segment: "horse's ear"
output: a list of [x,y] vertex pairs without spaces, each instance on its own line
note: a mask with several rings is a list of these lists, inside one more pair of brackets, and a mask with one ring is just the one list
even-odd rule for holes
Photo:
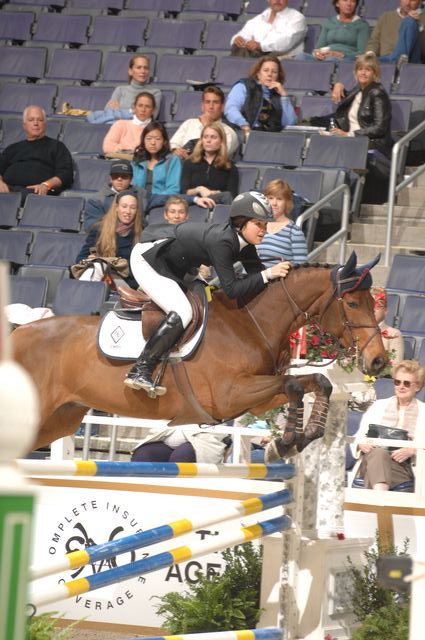
[[339,275],[341,280],[346,278],[353,274],[355,272],[357,261],[357,256],[354,250],[352,252],[347,261],[341,268]]
[[381,257],[381,253],[378,253],[377,256],[376,256],[367,263],[363,265],[359,266],[357,270],[361,273],[363,273],[363,271],[367,269],[369,271],[379,262]]

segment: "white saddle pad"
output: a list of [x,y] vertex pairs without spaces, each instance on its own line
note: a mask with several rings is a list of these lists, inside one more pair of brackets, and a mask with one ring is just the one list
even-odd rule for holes
[[[97,338],[98,347],[102,354],[110,358],[125,360],[136,360],[142,351],[145,345],[145,341],[142,334],[140,318],[136,321],[123,319],[117,316],[114,311],[109,311],[101,321]],[[206,326],[207,306],[205,306],[204,317],[201,327],[181,349],[171,352],[170,357],[176,357],[184,359],[190,356],[197,348],[202,338]]]

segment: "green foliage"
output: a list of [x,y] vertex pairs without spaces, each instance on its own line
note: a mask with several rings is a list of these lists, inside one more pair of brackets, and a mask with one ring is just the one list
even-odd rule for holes
[[209,578],[198,574],[199,582],[189,586],[189,590],[183,594],[172,592],[160,597],[161,604],[156,606],[158,614],[164,617],[168,633],[175,634],[196,633],[255,628],[261,613],[259,605],[261,580],[262,550],[249,543],[221,552],[227,565],[222,575]]
[[57,629],[58,618],[51,617],[58,612],[49,612],[32,617],[29,619],[27,633],[27,640],[64,640],[69,636],[71,629],[77,625],[80,621],[76,621],[65,628]]
[[402,605],[393,602],[381,608],[376,612],[368,614],[364,620],[361,628],[353,631],[352,640],[407,640],[409,635],[409,609],[407,605]]
[[377,534],[376,539],[376,545],[364,553],[365,563],[362,567],[355,566],[349,556],[347,560],[352,580],[350,593],[353,611],[356,621],[362,623],[361,627],[353,632],[353,640],[408,640],[409,596],[381,586],[377,577],[377,560],[384,555],[391,555],[406,556],[410,542],[406,539],[401,550],[393,545],[384,545]]
[[259,421],[266,423],[266,427],[270,430],[271,437],[275,437],[281,435],[282,429],[282,425],[277,422],[278,416],[282,416],[282,418],[286,418],[287,414],[287,408],[284,406],[280,406],[269,410],[260,416],[256,416],[252,413],[248,412],[241,417],[240,422],[243,426],[249,427]]

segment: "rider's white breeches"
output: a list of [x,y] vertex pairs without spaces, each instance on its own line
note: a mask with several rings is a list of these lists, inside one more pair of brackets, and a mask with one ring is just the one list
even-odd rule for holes
[[139,243],[135,245],[131,253],[130,260],[130,266],[134,277],[140,286],[150,297],[153,301],[167,313],[173,311],[179,314],[184,328],[188,326],[192,318],[192,311],[190,303],[178,283],[171,279],[161,275],[144,259],[143,254],[156,244],[161,241]]

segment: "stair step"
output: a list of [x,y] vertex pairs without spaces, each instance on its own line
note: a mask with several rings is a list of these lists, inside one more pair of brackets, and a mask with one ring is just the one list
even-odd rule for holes
[[[347,245],[347,256],[350,255],[351,251],[355,251],[357,255],[359,264],[364,263],[372,259],[379,253],[383,254],[384,246],[382,242],[378,244],[349,242]],[[329,247],[319,254],[318,259],[320,262],[339,263],[339,245],[334,245]],[[401,254],[411,254],[410,248],[397,245],[392,248],[392,255]],[[320,243],[316,243],[315,246],[319,246]]]
[[[422,225],[413,226],[402,224],[396,224],[393,231],[393,243],[400,247],[404,247],[408,249],[425,249],[425,219]],[[382,220],[380,224],[377,220],[374,224],[358,222],[353,223],[351,227],[351,242],[356,243],[381,244],[386,236],[387,225]]]
[[[412,224],[412,221],[416,221],[425,223],[425,211],[423,206],[418,206],[396,205],[394,208],[394,219],[405,222],[409,220],[409,224]],[[360,221],[372,221],[380,218],[386,221],[388,217],[388,209],[387,205],[382,205],[362,204],[360,212]]]
[[425,200],[425,185],[423,186],[417,186],[403,189],[397,196],[397,204],[400,205],[414,206],[423,204]]

